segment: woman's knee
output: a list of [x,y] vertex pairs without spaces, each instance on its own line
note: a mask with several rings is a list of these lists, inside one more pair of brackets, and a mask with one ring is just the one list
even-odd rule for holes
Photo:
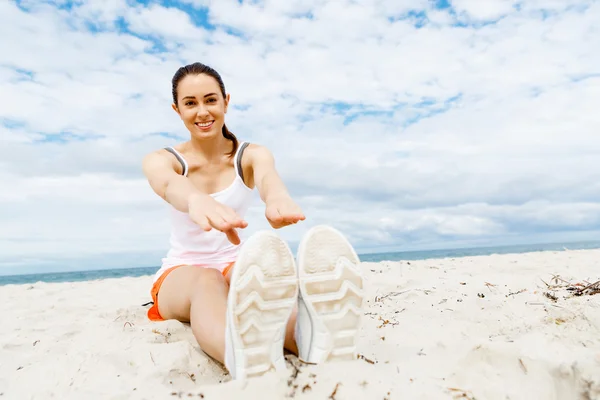
[[191,300],[208,292],[226,290],[228,286],[225,278],[219,270],[211,268],[203,268],[195,277],[192,287]]
[[183,267],[177,269],[169,274],[165,279],[158,295],[159,301],[159,311],[163,318],[168,319],[188,320],[191,304],[202,293],[212,292],[213,294],[223,286],[228,287],[222,275],[218,270],[210,268],[190,267]]
[[224,283],[226,282],[224,277],[220,271],[216,269],[212,268],[204,268],[199,271],[199,273],[196,278],[196,285],[204,285],[208,284],[211,285],[215,283]]

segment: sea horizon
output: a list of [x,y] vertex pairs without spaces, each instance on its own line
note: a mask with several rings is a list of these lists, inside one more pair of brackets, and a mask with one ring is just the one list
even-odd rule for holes
[[[367,252],[359,253],[360,262],[405,261],[415,260],[448,258],[456,258],[474,256],[483,256],[495,254],[519,254],[542,251],[558,251],[600,249],[600,241],[576,241],[572,242],[538,243],[530,244],[446,248],[442,249],[414,250],[379,252]],[[152,275],[158,271],[159,265],[153,266],[137,266],[121,268],[104,268],[50,272],[46,272],[0,275],[0,286],[12,284],[30,284],[40,282],[53,283],[87,281],[128,277],[138,277]]]

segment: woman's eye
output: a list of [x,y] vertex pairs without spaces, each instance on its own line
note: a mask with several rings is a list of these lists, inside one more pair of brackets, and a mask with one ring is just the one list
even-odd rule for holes
[[216,99],[214,98],[212,98],[207,100],[209,101],[207,102],[211,103],[216,102]]

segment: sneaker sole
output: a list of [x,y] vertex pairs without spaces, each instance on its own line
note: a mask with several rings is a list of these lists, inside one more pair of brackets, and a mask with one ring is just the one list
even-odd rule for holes
[[227,307],[228,333],[232,342],[235,368],[233,375],[235,379],[258,376],[272,369],[281,370],[286,368],[283,350],[287,322],[296,304],[298,292],[297,273],[293,256],[287,244],[277,235],[270,231],[261,231],[250,237],[242,247],[232,273]]
[[356,344],[364,303],[364,282],[360,267],[360,259],[351,245],[343,235],[335,229],[327,226],[316,226],[306,234],[298,249],[298,269],[300,294],[311,321],[310,335],[307,355],[301,358],[306,363],[319,363],[327,361],[352,360],[357,357]]

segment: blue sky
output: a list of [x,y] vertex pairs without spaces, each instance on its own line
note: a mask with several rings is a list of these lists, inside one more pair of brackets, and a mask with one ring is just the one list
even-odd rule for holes
[[[309,220],[279,233],[294,245],[311,225],[326,223],[342,229],[361,252],[598,239],[600,230],[599,115],[596,110],[600,95],[600,53],[600,35],[595,27],[600,17],[598,1],[429,0],[253,1],[223,0],[146,1],[119,0],[53,1],[15,0],[0,3],[0,25],[11,39],[3,42],[0,56],[0,183],[5,188],[0,195],[0,274],[20,271],[97,268],[102,265],[134,266],[158,263],[168,244],[167,206],[151,192],[140,171],[141,157],[152,150],[186,140],[187,132],[170,107],[170,79],[179,66],[199,60],[220,71],[233,101],[227,124],[241,139],[266,145],[275,153],[278,168]],[[259,197],[248,215],[249,233],[267,227]]]

